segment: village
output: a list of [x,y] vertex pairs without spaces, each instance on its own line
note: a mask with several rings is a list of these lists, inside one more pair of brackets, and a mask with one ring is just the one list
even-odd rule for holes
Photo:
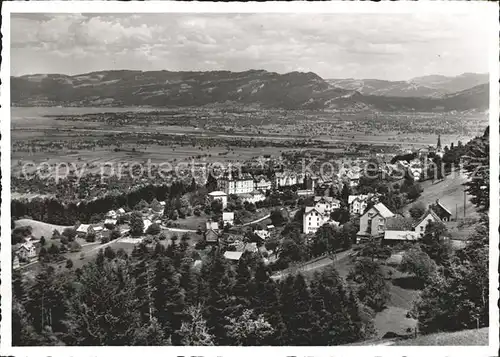
[[[286,169],[268,174],[234,173],[230,170],[220,173],[218,180],[213,176],[207,179],[198,194],[205,195],[203,204],[194,206],[188,203],[172,208],[170,203],[154,199],[149,203],[143,200],[133,208],[121,207],[107,211],[102,221],[97,223],[77,223],[73,226],[63,227],[61,231],[54,230],[49,236],[33,236],[29,228],[16,224],[16,231],[22,231],[20,240],[13,247],[14,269],[32,265],[42,256],[46,256],[55,240],[60,253],[75,253],[87,246],[111,245],[115,242],[130,248],[143,242],[147,244],[162,241],[168,244],[167,236],[185,236],[195,247],[203,249],[207,246],[222,245],[225,250],[224,256],[229,260],[238,261],[245,251],[258,252],[267,264],[275,262],[279,258],[281,232],[285,223],[297,218],[301,224],[301,232],[310,242],[320,227],[327,225],[340,229],[346,222],[353,222],[358,229],[351,243],[360,244],[376,239],[382,246],[417,241],[424,233],[428,222],[447,222],[453,219],[452,210],[438,201],[425,203],[425,209],[416,217],[392,212],[381,200],[382,194],[375,192],[367,192],[367,188],[360,189],[360,181],[365,173],[364,169],[369,163],[367,159],[348,160],[333,175],[305,174]],[[421,149],[417,153],[401,152],[398,157],[413,157],[409,160],[391,160],[395,156],[377,154],[371,157],[370,163],[377,163],[378,177],[392,179],[395,183],[407,180],[418,183],[424,178],[428,166],[433,163],[429,155],[442,158],[445,153],[438,138],[437,146]],[[56,261],[63,259],[61,255]]]

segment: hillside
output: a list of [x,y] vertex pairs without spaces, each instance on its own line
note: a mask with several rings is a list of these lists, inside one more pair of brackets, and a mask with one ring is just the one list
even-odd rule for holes
[[[474,91],[466,91],[450,96],[435,98],[400,97],[396,96],[368,95],[362,91],[345,88],[325,80],[313,73],[294,72],[282,74],[260,70],[253,70],[242,72],[216,71],[209,72],[133,71],[104,71],[72,76],[57,74],[42,74],[11,77],[11,98],[13,106],[143,106],[166,107],[200,106],[216,104],[232,104],[253,105],[263,108],[306,109],[337,109],[355,111],[367,110],[398,111],[486,110],[488,106],[487,85]],[[377,81],[376,86],[382,86],[383,81]]]
[[328,79],[327,81],[330,85],[348,90],[353,90],[358,91],[364,95],[386,96],[393,97],[427,97],[440,98],[448,94],[463,91],[479,85],[483,85],[489,83],[489,78],[488,74],[465,73],[459,76],[451,77],[436,75],[417,77],[407,81],[390,81],[374,79]]
[[32,230],[32,236],[37,239],[39,239],[43,236],[48,239],[48,238],[52,237],[53,231],[58,230],[61,234],[65,228],[70,228],[67,226],[62,226],[50,224],[42,222],[29,219],[22,219],[15,221],[15,227],[31,226]]

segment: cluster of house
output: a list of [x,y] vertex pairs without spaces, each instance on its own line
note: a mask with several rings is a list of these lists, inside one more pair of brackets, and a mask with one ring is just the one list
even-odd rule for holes
[[[84,238],[89,234],[95,234],[97,240],[107,237],[109,237],[110,231],[118,227],[118,219],[127,215],[127,212],[122,208],[115,210],[111,210],[107,212],[103,223],[91,224],[80,224],[76,229],[77,235],[82,238]],[[143,231],[146,232],[149,227],[154,223],[161,224],[161,218],[163,214],[165,203],[164,201],[159,201],[157,205],[152,204],[151,207],[146,208],[141,212],[144,227]],[[127,234],[131,229],[125,224],[120,227],[120,233],[122,236]]]
[[428,208],[426,212],[418,219],[414,220],[393,213],[382,203],[377,203],[362,214],[360,218],[360,228],[357,234],[357,243],[373,239],[382,239],[387,243],[406,241],[416,241],[424,235],[427,225],[431,222],[435,222],[450,221],[452,214],[438,199],[435,204]]
[[[229,243],[230,249],[225,252],[224,257],[229,260],[238,261],[245,251],[256,252],[262,252],[267,251],[268,255],[274,253],[266,250],[264,246],[258,247],[256,242],[244,242],[243,236],[236,234],[224,233],[217,221],[207,220],[204,235],[205,242],[209,244],[217,244],[224,236]],[[257,229],[252,232],[263,241],[264,241],[270,237],[270,230],[275,227],[269,224],[266,229]],[[234,212],[223,212],[223,218],[222,225],[231,224],[232,226],[234,219]]]

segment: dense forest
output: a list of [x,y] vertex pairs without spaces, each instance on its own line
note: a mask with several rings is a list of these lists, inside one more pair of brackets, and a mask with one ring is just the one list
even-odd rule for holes
[[13,345],[325,345],[337,345],[356,341],[371,336],[373,330],[371,309],[361,305],[355,294],[343,281],[332,266],[319,273],[308,283],[302,275],[290,276],[280,282],[270,279],[268,269],[254,253],[246,252],[237,265],[231,265],[215,246],[199,270],[194,264],[193,253],[184,239],[180,243],[174,242],[166,248],[159,243],[152,249],[140,244],[128,257],[123,251],[114,252],[111,248],[100,252],[95,260],[76,270],[58,274],[48,265],[37,275],[35,281],[27,285],[18,273],[14,274]]

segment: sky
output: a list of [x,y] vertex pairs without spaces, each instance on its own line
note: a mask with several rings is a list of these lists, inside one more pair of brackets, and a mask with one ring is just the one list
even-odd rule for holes
[[487,37],[488,30],[482,18],[469,14],[213,14],[11,14],[11,75],[43,73],[80,74],[95,71],[117,69],[186,71],[215,70],[244,71],[250,69],[261,69],[281,73],[296,71],[313,72],[324,78],[371,78],[393,80],[404,80],[429,74],[456,75],[467,72],[488,73]]

